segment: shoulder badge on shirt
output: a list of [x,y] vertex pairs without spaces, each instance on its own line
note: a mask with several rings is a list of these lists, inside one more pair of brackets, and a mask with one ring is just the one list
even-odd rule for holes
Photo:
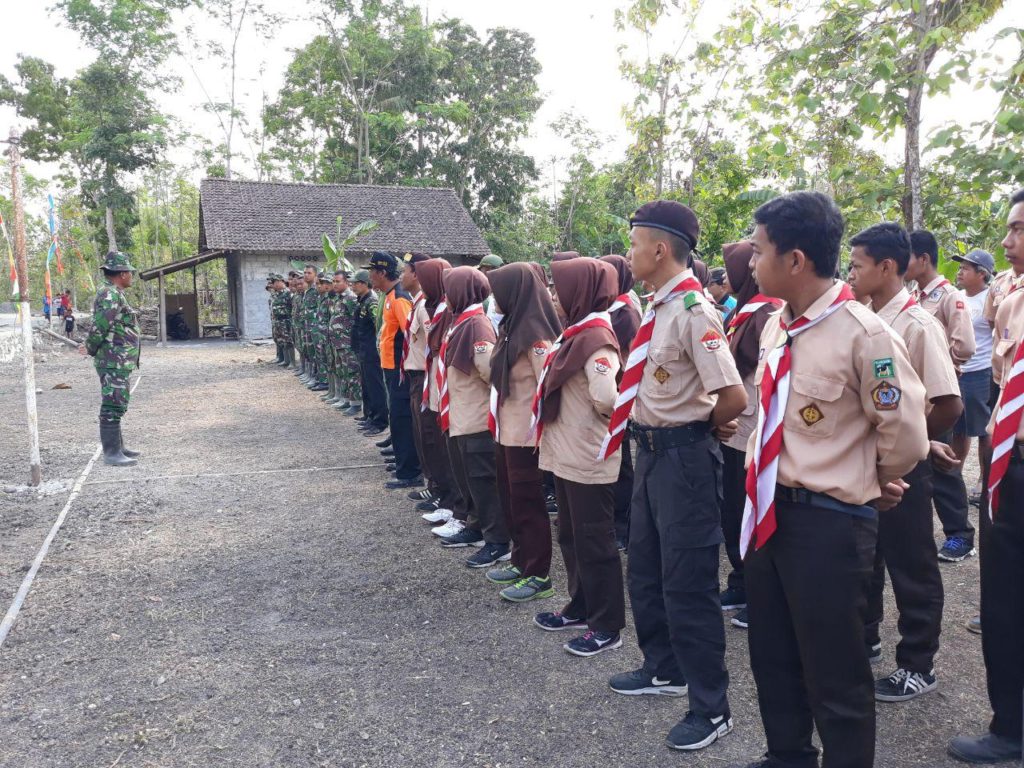
[[542,356],[546,355],[547,351],[547,346],[544,344],[539,342],[532,345],[532,351],[534,355],[538,356]]
[[964,301],[960,300],[957,301],[956,302],[956,309],[961,310],[967,309]]
[[927,298],[932,301],[940,299],[942,295],[942,288],[937,288],[929,294]]
[[891,378],[895,378],[894,364],[892,358],[873,359],[873,367],[874,377],[880,379]]
[[887,382],[881,382],[872,391],[872,399],[876,409],[880,411],[897,410],[902,394],[900,389]]
[[474,344],[474,354],[481,354],[486,352],[488,348],[487,346],[487,342],[479,341]]
[[684,307],[689,310],[700,304],[700,301],[698,295],[695,291],[689,291],[684,296]]
[[722,345],[722,335],[715,330],[709,330],[702,336],[701,341],[702,346],[709,352],[716,352]]
[[824,414],[820,410],[817,405],[813,403],[801,409],[800,414],[803,421],[808,427],[812,426],[820,421],[824,418]]
[[660,366],[654,371],[653,376],[659,384],[664,384],[670,377],[671,375],[664,367]]
[[608,373],[610,369],[611,365],[610,361],[606,358],[602,357],[595,360],[595,371],[600,374],[604,375]]

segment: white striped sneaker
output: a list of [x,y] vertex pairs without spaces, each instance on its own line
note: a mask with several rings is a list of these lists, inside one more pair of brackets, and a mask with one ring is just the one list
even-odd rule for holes
[[907,701],[929,692],[937,688],[937,680],[933,671],[927,674],[915,672],[900,668],[886,678],[879,679],[875,683],[875,699],[884,702],[898,702]]
[[432,524],[445,523],[451,520],[454,514],[452,510],[443,508],[439,508],[432,512],[428,512],[421,515],[421,518],[425,521]]
[[444,538],[454,535],[462,531],[465,526],[464,522],[453,518],[442,525],[431,529],[431,533],[437,536]]

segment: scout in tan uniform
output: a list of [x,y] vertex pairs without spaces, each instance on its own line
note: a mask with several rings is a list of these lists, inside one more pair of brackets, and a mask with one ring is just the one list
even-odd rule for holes
[[625,426],[621,420],[631,412],[633,434],[637,447],[628,562],[629,591],[638,641],[644,656],[643,668],[613,676],[608,683],[617,693],[682,696],[689,686],[689,713],[668,733],[668,747],[685,750],[701,749],[733,729],[727,697],[728,677],[724,661],[725,641],[719,596],[719,545],[723,542],[718,499],[722,460],[715,433],[724,438],[736,428],[734,420],[746,406],[746,395],[725,338],[720,316],[689,269],[700,228],[692,210],[672,201],[655,201],[639,208],[631,220],[631,265],[634,276],[652,284],[656,290],[629,354],[612,423],[612,431]]
[[[905,277],[919,286],[914,295],[921,307],[931,313],[941,324],[947,337],[951,356],[957,371],[973,356],[976,348],[973,325],[965,295],[938,272],[938,244],[931,232],[919,230],[910,234],[912,255]],[[969,504],[967,491],[960,465],[950,468],[937,464],[933,468],[933,501],[947,539],[937,555],[943,561],[958,562],[974,554],[974,528],[969,519]],[[942,442],[947,443],[953,439],[951,434],[941,436]]]
[[[879,517],[879,534],[866,620],[866,641],[872,659],[881,657],[880,625],[882,620],[885,570],[889,572],[899,614],[898,628],[901,638],[896,648],[896,671],[875,683],[876,700],[887,702],[906,701],[934,690],[938,684],[934,671],[934,658],[939,646],[943,605],[943,586],[936,557],[932,520],[932,463],[924,459],[904,479],[908,486],[898,507]],[[954,425],[963,408],[958,383],[942,326],[907,293],[902,278],[910,258],[910,241],[906,231],[899,224],[883,223],[866,229],[851,239],[850,283],[858,298],[869,297],[877,315],[894,329],[906,343],[912,367],[925,385],[927,422],[934,460],[951,466],[960,464],[952,450],[938,439]],[[887,365],[884,361],[879,364],[881,374]]]
[[587,630],[562,646],[573,655],[590,656],[622,646],[620,633],[626,622],[621,563],[614,536],[614,486],[619,470],[619,455],[606,462],[596,461],[617,395],[616,376],[619,369],[618,346],[608,310],[618,294],[616,273],[610,265],[588,257],[552,263],[551,270],[557,295],[566,314],[567,328],[548,354],[539,388],[540,403],[534,408],[540,437],[540,469],[554,473],[558,510],[558,539],[566,568],[570,600],[560,612],[539,613],[534,620],[540,628],[551,631],[578,628]]
[[[421,419],[422,398],[425,379],[426,356],[425,301],[416,270],[417,265],[429,261],[430,257],[422,253],[406,253],[403,258],[403,269],[400,280],[402,288],[412,297],[411,309],[404,325],[403,347],[399,367],[409,386],[409,405],[411,414],[413,443],[426,484],[431,499],[436,488],[425,457]],[[422,491],[411,491],[409,497],[422,496]]]
[[864,642],[863,613],[878,532],[876,507],[890,510],[903,495],[902,477],[928,455],[924,387],[912,369],[904,343],[879,317],[855,300],[849,286],[835,279],[844,224],[840,210],[830,198],[818,192],[797,192],[774,199],[754,212],[753,265],[760,290],[788,302],[776,321],[768,323],[763,334],[758,371],[759,397],[758,427],[748,447],[748,499],[741,542],[745,554],[750,656],[768,748],[768,757],[751,765],[761,768],[810,768],[819,764],[811,733],[817,727],[828,768],[871,768],[875,745],[874,683]]
[[[994,325],[998,307],[1008,296],[1024,288],[1024,252],[1018,253],[1007,250],[1004,255],[1011,267],[996,275],[990,284],[984,310],[985,319]],[[1012,229],[1008,238],[1013,236]],[[1011,201],[1011,205],[1018,204]]]
[[[982,640],[989,698],[993,713],[988,732],[979,737],[962,736],[953,739],[948,748],[951,755],[966,762],[982,764],[1022,759],[1022,693],[1024,686],[1024,515],[1024,418],[1010,405],[1024,394],[1024,291],[1015,291],[1000,302],[995,317],[994,375],[1002,391],[990,425],[993,437],[992,465],[986,474],[987,487],[980,514],[990,515],[991,523],[982,527],[981,604]],[[1024,188],[1012,195],[1006,236],[1002,243],[1008,261],[1013,265],[1024,265]],[[987,501],[994,485],[996,497],[990,507]]]

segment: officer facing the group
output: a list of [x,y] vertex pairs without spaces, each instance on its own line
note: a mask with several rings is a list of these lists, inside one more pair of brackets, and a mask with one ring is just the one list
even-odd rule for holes
[[106,282],[97,293],[93,311],[93,330],[78,351],[92,356],[101,384],[100,433],[105,463],[117,466],[132,466],[140,453],[123,448],[121,429],[121,421],[127,411],[130,397],[130,373],[138,367],[140,359],[140,331],[136,312],[129,304],[125,292],[132,284],[134,269],[127,254],[112,251],[106,255],[102,268]]

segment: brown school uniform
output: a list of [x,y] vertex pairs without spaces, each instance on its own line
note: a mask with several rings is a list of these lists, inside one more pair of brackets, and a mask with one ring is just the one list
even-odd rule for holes
[[503,446],[516,447],[535,447],[535,442],[530,435],[532,419],[532,405],[538,381],[551,341],[539,341],[534,344],[529,352],[521,354],[511,368],[510,394],[501,400],[498,411],[499,444]]
[[964,293],[949,283],[941,284],[944,279],[941,275],[920,290],[919,305],[937,319],[941,325],[948,340],[948,347],[954,363],[957,368],[969,361],[976,349],[976,343],[974,337],[973,323]]
[[454,437],[488,431],[490,360],[493,343],[489,341],[474,342],[474,354],[473,358],[475,369],[472,375],[467,375],[453,366],[448,367],[447,372],[449,401],[449,434]]
[[1001,303],[1013,292],[1024,289],[1024,273],[1017,275],[1011,268],[997,274],[991,281],[983,310],[983,316],[991,323],[995,323],[996,313]]

